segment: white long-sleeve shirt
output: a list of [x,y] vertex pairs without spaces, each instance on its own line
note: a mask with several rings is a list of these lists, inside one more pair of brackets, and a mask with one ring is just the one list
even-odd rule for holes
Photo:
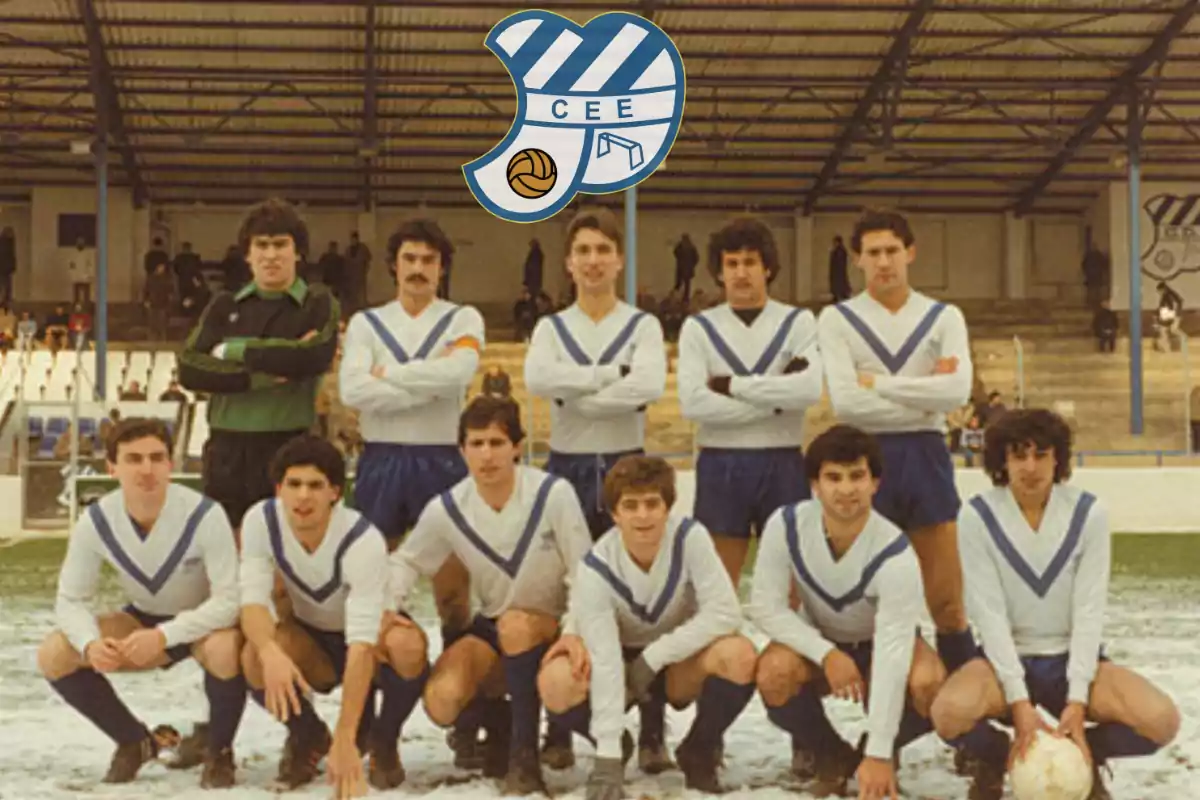
[[[484,341],[484,322],[477,309],[436,299],[415,318],[408,314],[398,300],[352,316],[343,341],[343,352],[339,372],[339,390],[342,403],[359,411],[360,429],[365,441],[401,444],[456,444],[458,423],[465,396],[477,370]],[[383,377],[376,377],[370,372],[375,365],[383,366]],[[467,340],[471,346],[453,347],[454,343]]]
[[[973,370],[965,318],[956,306],[935,300],[914,290],[900,311],[891,312],[865,292],[822,311],[819,323],[820,341],[831,402],[839,420],[873,433],[932,431],[945,432],[945,415],[963,405],[970,398]],[[932,374],[938,358],[958,358],[956,373],[936,375]],[[874,374],[874,387],[866,390],[857,383],[860,371]]]
[[404,608],[409,593],[421,576],[433,576],[451,554],[457,556],[470,574],[472,593],[480,603],[480,614],[494,619],[511,608],[535,611],[559,618],[565,612],[571,574],[592,543],[587,524],[573,488],[567,482],[533,467],[518,466],[512,495],[501,510],[495,510],[479,495],[473,477],[466,478],[428,504],[410,534],[391,556],[391,586],[396,607]]
[[[822,357],[818,346],[815,319],[810,311],[770,300],[750,326],[744,323],[726,303],[688,318],[681,329],[677,367],[679,396],[683,416],[697,424],[696,441],[702,447],[751,449],[801,446],[803,442],[804,414],[808,407],[819,402],[822,391]],[[732,377],[729,396],[712,391],[708,385],[710,377]],[[808,360],[807,369],[787,375],[783,371],[795,357]]]
[[214,631],[236,625],[238,610],[238,560],[235,540],[226,515],[214,501],[186,487],[173,484],[168,487],[165,504],[151,532],[140,536],[127,510],[121,489],[112,491],[88,508],[73,528],[59,579],[55,608],[57,623],[77,652],[83,653],[87,645],[101,637],[95,614],[90,607],[104,561],[113,567],[130,605],[148,614],[175,618],[159,626],[168,647],[195,642]]
[[1038,530],[1032,530],[1009,489],[1000,486],[972,498],[960,511],[958,527],[967,607],[1010,705],[1028,698],[1020,656],[1068,654],[1068,701],[1086,703],[1097,668],[1111,566],[1111,535],[1107,512],[1093,494],[1061,483],[1053,488]]
[[[551,449],[564,453],[612,453],[640,449],[644,444],[644,407],[660,398],[665,388],[667,365],[661,324],[655,317],[621,301],[602,319],[596,322],[575,304],[557,314],[541,318],[535,327],[525,362],[525,383],[534,395],[551,400]],[[628,367],[628,374],[621,376],[621,366]]]
[[737,595],[705,527],[692,519],[671,514],[656,557],[647,572],[637,565],[625,549],[619,529],[612,529],[598,540],[577,571],[571,595],[571,618],[591,657],[590,701],[592,713],[591,732],[596,739],[598,757],[619,758],[624,727],[626,684],[622,647],[643,648],[642,657],[655,672],[693,656],[719,638],[737,632],[742,619]]
[[[890,758],[904,708],[916,636],[925,602],[920,566],[904,532],[872,510],[866,526],[841,558],[835,558],[826,539],[820,502],[807,501],[777,509],[764,528],[755,565],[748,615],[770,639],[784,645],[820,666],[836,643],[850,644],[873,640],[871,676],[863,676],[869,684],[866,755],[878,758]],[[800,591],[801,605],[797,613],[789,609],[789,595],[794,577]]]
[[347,644],[362,643],[374,645],[378,640],[383,613],[388,601],[387,548],[382,534],[361,514],[340,504],[334,507],[324,538],[313,552],[308,552],[290,527],[284,507],[272,497],[255,505],[245,515],[242,530],[241,606],[262,605],[275,615],[272,597],[276,568],[283,574],[285,588],[292,603],[295,617],[318,630],[345,633]]

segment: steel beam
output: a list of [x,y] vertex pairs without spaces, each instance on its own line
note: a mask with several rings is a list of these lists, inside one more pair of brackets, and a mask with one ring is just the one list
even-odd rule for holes
[[917,4],[912,7],[904,24],[897,34],[889,51],[877,69],[870,83],[857,104],[850,121],[843,128],[817,178],[809,189],[803,204],[803,214],[808,217],[813,211],[817,201],[835,175],[842,160],[867,122],[872,109],[894,78],[897,67],[906,59],[910,46],[926,16],[934,5],[933,0],[918,0]]
[[361,205],[366,212],[373,208],[373,180],[374,162],[378,152],[378,104],[377,100],[378,80],[376,51],[377,43],[377,0],[367,0],[366,9],[366,23],[364,35],[364,67],[366,75],[364,82],[363,118],[361,152]]
[[[1187,0],[1176,11],[1147,48],[1131,62],[1112,85],[1106,97],[1092,109],[1084,120],[1038,177],[1018,195],[1012,209],[1018,216],[1027,213],[1038,195],[1050,184],[1081,148],[1087,144],[1100,129],[1115,106],[1136,89],[1139,78],[1157,61],[1165,57],[1174,37],[1187,26],[1200,7],[1200,0]],[[1143,145],[1150,145],[1150,141],[1143,141]]]
[[96,137],[105,141],[112,140],[119,150],[123,167],[131,182],[134,208],[143,208],[148,198],[147,188],[140,174],[132,144],[125,127],[117,89],[105,48],[100,22],[92,0],[76,0],[76,6],[85,30],[88,48],[91,73],[91,85],[97,116]]

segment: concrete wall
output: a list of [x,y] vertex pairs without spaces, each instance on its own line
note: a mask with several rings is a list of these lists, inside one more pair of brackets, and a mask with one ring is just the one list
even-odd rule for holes
[[[1186,183],[1145,183],[1140,186],[1140,259],[1142,307],[1148,310],[1157,306],[1156,284],[1163,279],[1183,296],[1186,305],[1191,308],[1200,307],[1200,182]],[[1115,308],[1128,309],[1130,305],[1129,277],[1130,273],[1129,212],[1128,183],[1115,182],[1109,185],[1108,200],[1110,225],[1109,232],[1109,247],[1113,268],[1113,299]],[[1149,209],[1163,210],[1167,213],[1161,224],[1156,226]]]
[[[915,286],[936,296],[952,299],[986,299],[1004,297],[1005,286],[1020,287],[1020,296],[1068,298],[1080,291],[1084,217],[1035,217],[1028,221],[1027,236],[1011,237],[1001,214],[936,215],[912,214],[919,254],[911,275]],[[516,225],[499,220],[480,209],[383,209],[372,215],[350,211],[304,210],[314,258],[333,240],[345,247],[351,231],[359,230],[375,256],[369,283],[373,302],[390,298],[395,290],[383,264],[388,234],[405,218],[421,214],[438,219],[457,247],[452,284],[452,295],[465,302],[508,302],[515,298],[530,238],[539,238],[547,255],[545,284],[553,296],[564,286],[563,243],[568,214],[534,225]],[[135,212],[128,190],[116,189],[110,198],[110,298],[123,302],[139,295],[142,284],[141,259],[153,236],[162,236],[173,253],[186,240],[206,259],[219,260],[235,238],[242,209],[195,206],[158,207]],[[55,242],[56,214],[66,212],[95,212],[94,192],[73,189],[35,188],[31,205],[6,207],[0,214],[0,224],[11,224],[17,230],[19,251],[18,298],[40,301],[67,300],[69,289]],[[772,215],[765,219],[775,235],[783,267],[773,289],[780,299],[804,301],[828,297],[828,253],[833,235],[850,236],[855,216],[828,213],[800,223],[792,216]],[[694,286],[713,292],[715,287],[707,274],[705,250],[708,236],[737,212],[647,212],[640,213],[637,250],[640,283],[659,298],[673,286],[673,247],[682,233],[689,232],[704,257]],[[852,285],[861,286],[861,275],[851,267]],[[1006,268],[1022,273],[1006,283]],[[1005,250],[1016,245],[1024,251],[1014,256]]]

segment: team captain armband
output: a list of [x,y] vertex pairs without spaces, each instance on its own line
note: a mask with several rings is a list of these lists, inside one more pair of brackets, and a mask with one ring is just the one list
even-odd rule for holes
[[448,348],[453,349],[467,348],[481,351],[480,342],[475,337],[468,335],[463,335],[454,340],[449,343]]

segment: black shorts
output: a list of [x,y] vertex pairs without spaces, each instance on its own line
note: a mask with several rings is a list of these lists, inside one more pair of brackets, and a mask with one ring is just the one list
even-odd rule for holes
[[[151,614],[142,611],[131,605],[126,605],[121,611],[133,617],[142,627],[147,629],[156,627],[172,620],[173,616],[164,616]],[[182,661],[192,657],[191,645],[187,643],[182,643],[167,648],[165,652],[168,659],[167,664],[163,665],[162,669],[167,669]]]
[[269,476],[269,465],[276,452],[284,443],[308,431],[249,432],[213,430],[203,448],[202,459],[203,493],[221,505],[235,529],[239,528],[246,511],[257,502],[274,496],[275,488]]

